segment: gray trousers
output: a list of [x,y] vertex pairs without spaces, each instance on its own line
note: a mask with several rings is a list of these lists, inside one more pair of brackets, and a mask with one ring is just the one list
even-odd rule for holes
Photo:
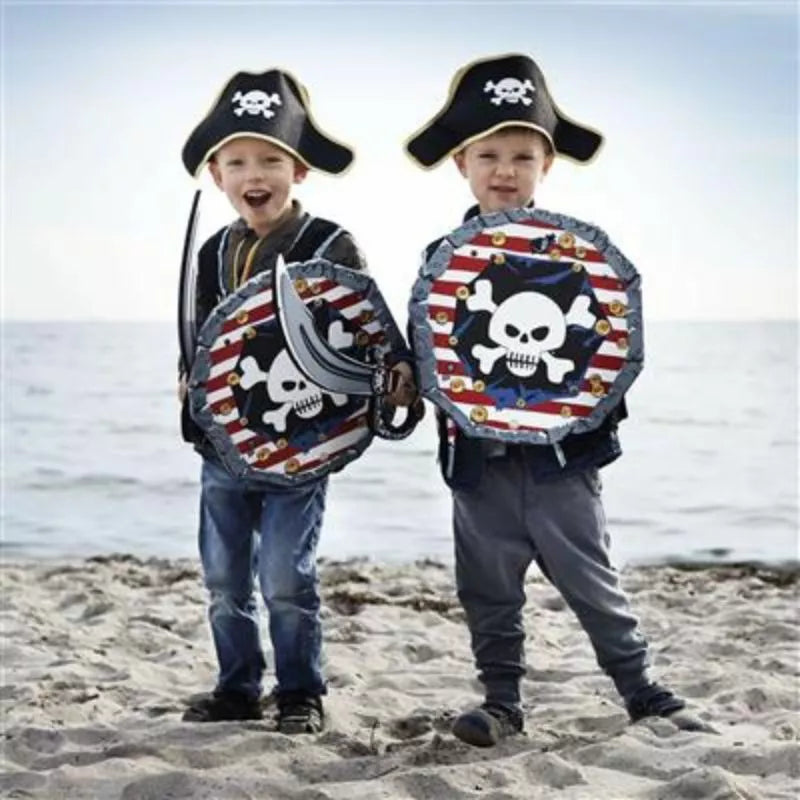
[[457,595],[466,613],[473,653],[488,700],[508,704],[520,703],[520,679],[525,674],[523,607],[525,601],[524,580],[529,565],[536,559],[546,577],[556,587],[588,635],[601,668],[611,677],[623,699],[648,682],[649,650],[610,561],[599,474],[594,468],[541,484],[534,481],[521,449],[514,448],[506,457],[487,459],[481,482],[475,490],[453,492]]

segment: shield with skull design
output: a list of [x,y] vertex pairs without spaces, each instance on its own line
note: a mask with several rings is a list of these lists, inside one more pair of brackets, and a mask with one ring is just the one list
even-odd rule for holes
[[476,216],[445,237],[423,265],[413,289],[409,308],[414,348],[417,356],[421,391],[470,435],[516,443],[554,444],[568,434],[596,429],[619,402],[644,365],[640,278],[635,268],[598,227],[567,216],[528,207]]
[[[254,276],[219,304],[202,327],[189,383],[190,412],[232,474],[277,485],[294,485],[321,476],[358,458],[370,443],[374,435],[370,425],[370,398],[327,392],[311,382],[294,366],[273,303],[271,269]],[[323,259],[287,265],[297,290],[314,316],[316,327],[336,349],[363,363],[381,359],[387,351],[404,347],[404,340],[374,282],[366,275]]]

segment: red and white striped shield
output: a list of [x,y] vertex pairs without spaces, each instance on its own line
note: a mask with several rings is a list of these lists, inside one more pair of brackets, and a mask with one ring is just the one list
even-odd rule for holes
[[[328,392],[309,381],[292,362],[273,304],[271,270],[256,275],[219,304],[203,326],[190,379],[189,392],[191,415],[209,437],[221,459],[233,474],[275,484],[291,485],[321,476],[359,457],[374,437],[370,424],[370,399]],[[313,314],[316,327],[336,349],[362,362],[369,362],[387,349],[402,346],[403,339],[375,284],[368,276],[322,259],[287,266],[299,294]]]
[[470,435],[514,442],[552,444],[568,434],[595,429],[618,403],[643,366],[642,312],[639,274],[599,228],[564,215],[528,208],[477,216],[448,235],[424,264],[412,293],[410,316],[422,392]]

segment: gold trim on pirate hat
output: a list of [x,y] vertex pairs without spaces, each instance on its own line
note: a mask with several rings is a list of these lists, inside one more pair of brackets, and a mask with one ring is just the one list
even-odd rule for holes
[[182,158],[185,167],[193,177],[197,177],[203,167],[218,148],[232,139],[243,136],[252,136],[274,143],[290,153],[309,168],[332,174],[340,174],[347,170],[355,156],[352,149],[322,132],[310,114],[308,90],[290,73],[277,67],[261,73],[239,72],[229,80],[205,117],[194,129],[183,147]]
[[532,59],[525,55],[512,53],[473,61],[457,71],[451,82],[447,101],[442,109],[427,123],[410,137],[405,144],[406,153],[420,166],[427,169],[434,167],[472,141],[508,126],[523,126],[538,131],[546,137],[557,154],[582,163],[591,161],[604,140],[599,132],[578,123],[563,114],[553,100],[541,71]]

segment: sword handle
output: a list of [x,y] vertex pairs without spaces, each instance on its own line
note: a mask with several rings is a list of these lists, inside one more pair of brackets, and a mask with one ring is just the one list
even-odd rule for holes
[[383,395],[374,395],[371,401],[372,428],[376,435],[383,439],[396,440],[407,438],[424,416],[425,410],[424,404],[421,398],[406,409],[405,417],[399,424],[395,425],[393,419],[397,407],[388,404]]

